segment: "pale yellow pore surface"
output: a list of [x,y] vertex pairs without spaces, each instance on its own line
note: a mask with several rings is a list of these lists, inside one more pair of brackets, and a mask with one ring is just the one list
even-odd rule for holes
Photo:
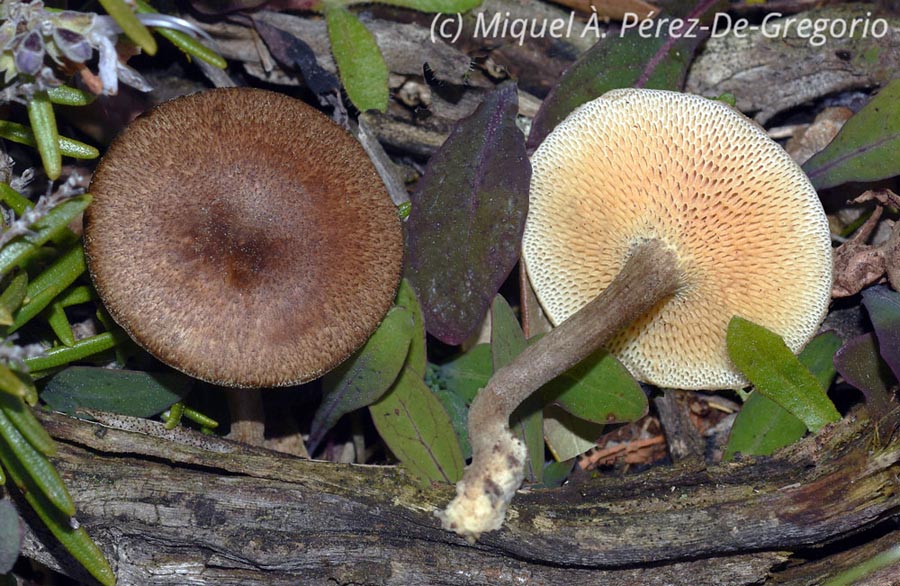
[[829,228],[816,192],[800,168],[757,125],[724,104],[697,96],[656,90],[615,90],[577,109],[551,133],[534,154],[529,213],[523,241],[524,255],[534,289],[551,322],[559,324],[609,285],[636,244],[645,239],[660,238],[677,252],[685,279],[678,292],[612,339],[607,346],[639,380],[670,388],[707,389],[736,387],[746,383],[727,358],[725,338],[728,321],[737,314],[779,333],[793,351],[798,352],[814,334],[828,307],[832,281],[832,261]]

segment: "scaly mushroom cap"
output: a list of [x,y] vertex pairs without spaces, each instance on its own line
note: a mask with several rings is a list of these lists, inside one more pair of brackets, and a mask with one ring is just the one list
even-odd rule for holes
[[534,155],[529,212],[524,235],[524,258],[534,289],[551,322],[558,325],[606,287],[618,273],[634,244],[649,238],[660,238],[676,252],[685,278],[679,291],[612,339],[608,347],[638,379],[663,387],[691,389],[729,388],[746,384],[727,356],[725,338],[728,321],[737,314],[781,334],[792,351],[798,352],[815,332],[827,309],[832,283],[832,259],[829,228],[815,189],[792,159],[755,124],[725,104],[695,96],[662,90],[614,90],[576,110],[549,135]]
[[369,158],[355,139],[326,117],[300,101],[272,92],[244,88],[206,91],[166,102],[136,120],[113,142],[94,175],[91,187],[94,199],[86,215],[85,244],[90,271],[100,295],[112,316],[138,343],[162,361],[196,378],[228,386],[265,387],[295,384],[318,377],[340,363],[368,338],[392,303],[401,272],[402,234],[397,212]]

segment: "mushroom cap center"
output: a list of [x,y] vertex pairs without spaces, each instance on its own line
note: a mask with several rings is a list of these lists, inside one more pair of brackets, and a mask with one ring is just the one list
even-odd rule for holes
[[402,257],[402,235],[398,215],[379,176],[361,146],[341,128],[304,103],[272,92],[244,88],[208,91],[167,102],[134,121],[112,144],[91,181],[94,201],[87,213],[85,233],[86,252],[97,289],[114,319],[142,346],[165,362],[197,378],[230,386],[261,387],[294,384],[315,378],[339,364],[366,340],[392,303],[399,280]]

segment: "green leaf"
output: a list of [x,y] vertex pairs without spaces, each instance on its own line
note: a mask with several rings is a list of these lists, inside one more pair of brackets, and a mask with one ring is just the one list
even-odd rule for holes
[[61,164],[60,139],[52,104],[45,91],[37,91],[28,102],[27,107],[28,114],[34,137],[47,177],[52,180],[58,179],[61,173]]
[[34,377],[40,371],[60,367],[113,348],[118,344],[128,339],[126,335],[119,330],[114,330],[79,340],[72,346],[65,346],[55,347],[45,352],[43,356],[26,359],[25,363]]
[[726,340],[729,357],[737,367],[750,381],[758,391],[774,401],[804,422],[808,429],[814,432],[828,424],[840,420],[840,415],[815,377],[793,354],[779,336],[763,327],[736,316],[729,323]]
[[308,444],[309,452],[314,452],[325,435],[343,415],[374,403],[391,387],[404,365],[414,328],[414,318],[407,308],[394,307],[388,313],[378,328],[363,346],[354,355],[324,377],[322,401],[313,419]]
[[565,461],[584,453],[596,445],[596,439],[602,435],[605,425],[585,420],[577,417],[556,405],[549,405],[544,410],[544,434],[550,451],[557,462]]
[[[213,50],[203,44],[197,39],[181,31],[171,29],[163,27],[154,27],[153,30],[188,55],[198,58],[215,67],[224,70],[227,66],[225,59]],[[143,0],[136,0],[135,4],[137,9],[137,14],[157,14],[159,13]]]
[[21,398],[0,393],[0,407],[21,435],[33,447],[43,455],[50,457],[56,454],[56,444]]
[[60,105],[71,106],[85,106],[91,104],[96,98],[96,96],[88,92],[68,86],[63,85],[57,87],[51,88],[47,90],[47,95],[51,103]]
[[581,419],[601,423],[630,422],[643,417],[648,412],[648,399],[638,383],[629,372],[618,360],[603,349],[599,349],[577,365],[544,386],[540,392],[547,402],[553,401],[570,413]]
[[[38,141],[32,128],[8,121],[0,121],[0,137],[5,138],[13,142],[33,147],[38,146]],[[96,148],[76,140],[56,135],[59,154],[78,159],[93,159],[99,157],[99,152]],[[49,130],[44,130],[45,140],[51,137],[47,134]],[[53,156],[53,152],[49,152],[47,156]],[[53,124],[55,129],[55,120]]]
[[430,159],[425,173],[411,197],[413,207],[407,223],[407,275],[421,303],[428,332],[447,344],[460,344],[477,330],[500,287],[518,260],[528,203],[528,192],[531,168],[526,154],[523,135],[516,125],[518,99],[515,84],[508,83],[488,94],[472,115],[458,123],[440,149]]
[[404,278],[400,284],[397,295],[396,306],[404,308],[410,312],[414,320],[414,324],[405,366],[424,375],[427,366],[426,337],[423,315],[415,294],[408,281]]
[[465,353],[438,367],[440,375],[448,390],[463,398],[467,404],[472,402],[479,391],[486,386],[493,372],[491,345],[486,343],[477,345]]
[[122,414],[137,417],[150,417],[160,413],[188,395],[192,383],[191,379],[179,373],[171,372],[152,373],[141,371],[119,370],[94,367],[72,366],[54,375],[46,382],[41,397],[52,409],[76,416],[76,410],[83,408]]
[[[696,48],[703,39],[703,34],[678,34],[678,28],[665,27],[660,34],[645,34],[637,27],[622,33],[615,28],[571,65],[548,95],[534,119],[528,141],[529,147],[536,148],[551,131],[577,107],[600,96],[611,89],[634,87],[681,90]],[[722,7],[719,0],[685,0],[667,5],[668,12],[656,18],[682,17],[684,22],[706,22]]]
[[27,292],[28,276],[24,271],[16,275],[9,283],[6,288],[0,296],[0,326],[8,326],[12,324],[14,320],[13,315],[21,306],[26,296]]
[[[802,421],[761,393],[753,392],[743,406],[735,419],[723,457],[725,461],[730,461],[737,452],[747,456],[754,455],[770,455],[780,448],[793,444],[805,434],[807,427]],[[832,332],[826,332],[814,338],[798,357],[801,363],[808,368],[816,378],[823,392],[827,391],[835,374],[833,361],[835,353],[841,345],[841,338]]]
[[[33,202],[15,190],[8,183],[0,183],[0,200],[13,210],[17,216],[21,216],[28,209],[34,206]],[[0,121],[0,136],[3,136],[2,128],[8,123]]]
[[440,402],[424,383],[420,375],[409,368],[404,368],[391,390],[377,402],[369,407],[373,421],[380,435],[394,455],[416,476],[424,481],[454,483],[462,477],[464,462],[459,444],[449,417]]
[[817,190],[825,189],[848,182],[871,182],[900,175],[900,79],[896,79],[883,88],[866,106],[847,121],[838,134],[826,148],[808,160],[802,167]]
[[[510,418],[510,426],[513,434],[522,440],[528,452],[528,460],[525,467],[526,477],[531,481],[540,482],[542,477],[544,461],[543,416],[542,411],[543,403],[540,393],[535,393],[517,407]],[[511,308],[502,296],[496,295],[491,310],[491,344],[494,373],[508,364],[529,345]]]
[[818,335],[812,339],[798,356],[801,363],[808,368],[816,378],[822,391],[827,393],[836,374],[834,363],[835,354],[842,344],[841,337],[831,330]]
[[92,199],[88,193],[80,196],[72,197],[51,209],[46,215],[35,223],[32,227],[35,234],[16,238],[0,250],[0,275],[4,275],[16,266],[20,264],[37,251],[40,246],[67,230],[68,224],[84,210]]
[[86,271],[86,263],[82,244],[78,243],[62,255],[49,267],[28,284],[27,291],[27,300],[15,315],[14,322],[7,332],[12,333],[27,323],[35,316],[42,311],[59,295],[66,289],[82,274]]
[[467,425],[468,417],[468,405],[463,397],[448,389],[436,389],[432,388],[432,391],[441,403],[450,418],[451,423],[458,439],[464,459],[468,459],[472,455],[471,443],[469,442]]
[[0,461],[22,493],[26,501],[65,549],[100,583],[106,586],[114,586],[116,577],[102,553],[83,528],[73,529],[70,516],[61,515],[59,511],[34,484],[27,471],[9,448],[5,441],[0,437]]
[[10,572],[18,558],[24,537],[24,528],[16,510],[9,499],[1,499],[0,504],[0,575]]
[[372,110],[383,112],[387,109],[388,99],[388,68],[372,34],[358,19],[355,15],[342,6],[332,5],[326,7],[325,14],[327,29],[335,62],[348,97],[361,112]]
[[[459,13],[468,11],[480,5],[483,0],[377,0],[378,3],[401,7],[428,13]],[[371,3],[373,0],[349,0],[346,5],[350,5],[367,3]]]
[[576,461],[574,458],[566,461],[551,461],[544,467],[543,480],[539,485],[535,485],[533,488],[557,488],[563,485],[566,480],[568,479],[576,465]]
[[0,395],[6,395],[27,401],[31,404],[36,403],[37,399],[36,392],[33,386],[26,381],[27,376],[14,372],[5,365],[0,364]]
[[[64,483],[56,470],[46,456],[36,449],[16,428],[6,414],[6,410],[0,407],[0,442],[6,449],[7,457],[3,459],[3,465],[21,490],[37,489],[44,495],[56,510],[68,517],[74,516],[76,511],[74,503]],[[14,473],[10,459],[14,459],[22,469],[28,480],[20,483],[21,478]]]
[[126,35],[148,55],[155,55],[157,48],[156,42],[148,28],[139,20],[134,11],[125,0],[99,0],[99,2],[104,9],[115,21]]

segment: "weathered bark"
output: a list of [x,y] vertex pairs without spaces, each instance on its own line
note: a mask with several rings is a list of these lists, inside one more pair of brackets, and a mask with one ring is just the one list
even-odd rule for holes
[[[584,478],[558,490],[523,492],[513,500],[507,524],[472,547],[453,534],[440,530],[433,511],[446,504],[454,492],[451,486],[420,486],[399,468],[339,465],[297,459],[199,435],[173,435],[179,441],[103,427],[57,415],[41,415],[45,425],[61,443],[56,463],[79,505],[78,518],[108,555],[122,584],[313,584],[336,583],[395,584],[606,584],[637,583],[758,584],[793,551],[835,541],[896,517],[900,508],[900,414],[887,415],[875,430],[869,422],[849,418],[771,458],[751,459],[715,467],[663,468],[628,478]],[[33,521],[25,554],[78,577],[80,573]],[[795,572],[789,583],[803,583]]]

